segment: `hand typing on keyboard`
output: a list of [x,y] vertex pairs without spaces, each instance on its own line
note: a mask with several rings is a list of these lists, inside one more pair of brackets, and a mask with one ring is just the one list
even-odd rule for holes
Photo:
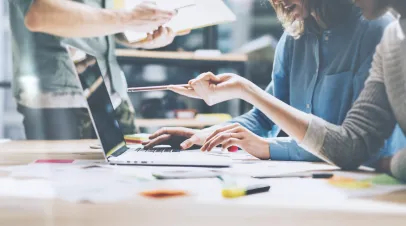
[[[149,141],[143,143],[145,149],[149,149],[153,148],[157,145],[169,145],[173,148],[178,149],[198,149],[205,139],[204,138],[203,133],[199,130],[192,129],[180,127],[175,127],[171,128],[162,128],[154,133],[149,137]],[[181,148],[181,144],[189,141],[193,144],[187,146],[186,148]],[[200,146],[194,146],[198,144]]]
[[180,152],[180,149],[176,149],[167,147],[158,147],[154,148],[147,149],[143,148],[136,148],[132,149],[133,151],[138,152],[147,152],[156,153],[173,152]]

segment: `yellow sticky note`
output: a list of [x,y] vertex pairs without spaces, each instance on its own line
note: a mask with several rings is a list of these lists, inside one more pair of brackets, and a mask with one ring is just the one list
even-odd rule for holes
[[328,180],[328,183],[336,187],[350,189],[362,189],[369,188],[373,185],[370,182],[366,181],[357,181],[353,178],[339,177],[336,176]]
[[114,0],[114,9],[120,9],[124,8],[124,0]]

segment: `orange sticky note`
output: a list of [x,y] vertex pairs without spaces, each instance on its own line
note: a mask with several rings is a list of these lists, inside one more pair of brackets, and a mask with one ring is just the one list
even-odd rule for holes
[[167,190],[164,189],[160,190],[154,190],[141,192],[140,195],[145,196],[143,197],[158,198],[168,198],[173,197],[186,196],[187,194],[187,192],[180,190]]

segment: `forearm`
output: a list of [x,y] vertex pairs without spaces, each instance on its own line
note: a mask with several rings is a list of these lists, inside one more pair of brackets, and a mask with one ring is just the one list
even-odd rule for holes
[[25,20],[26,25],[32,32],[42,32],[64,37],[92,37],[109,35],[125,30],[125,26],[127,18],[126,14],[119,11],[97,8],[73,1],[65,0],[35,0],[26,15]]
[[246,101],[252,104],[262,112],[289,135],[297,141],[300,142],[302,141],[306,133],[310,119],[309,115],[290,106],[282,101],[278,99],[251,83],[245,90],[246,94],[243,98]]
[[377,153],[382,146],[384,140],[388,138],[394,127],[395,121],[393,114],[390,109],[390,105],[387,98],[384,85],[382,82],[370,80],[367,84],[365,88],[351,110],[348,114],[342,126],[333,125],[319,118],[295,109],[265,93],[261,93],[259,89],[253,88],[248,89],[246,99],[256,106],[302,146],[308,151],[325,161],[332,163],[344,169],[355,169],[373,155]]
[[398,152],[393,158],[390,165],[391,172],[396,178],[406,182],[406,148],[405,150]]
[[272,160],[283,161],[299,161],[318,162],[321,160],[314,155],[305,150],[304,148],[300,147],[296,141],[290,137],[277,137],[275,138],[271,138],[269,139],[270,159]]

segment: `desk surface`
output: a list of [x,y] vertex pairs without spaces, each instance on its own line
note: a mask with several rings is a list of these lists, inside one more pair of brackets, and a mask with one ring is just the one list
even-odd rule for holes
[[[271,203],[260,203],[254,202],[248,198],[244,199],[228,200],[213,202],[201,202],[188,198],[181,198],[159,201],[141,198],[112,204],[101,204],[71,203],[59,200],[31,200],[8,197],[0,197],[0,225],[84,225],[88,226],[93,225],[202,225],[269,225],[275,223],[279,225],[352,225],[365,225],[369,226],[380,225],[404,225],[406,221],[406,192],[397,192],[392,194],[373,198],[353,199],[349,198],[345,200],[327,202],[323,200],[298,201],[296,197],[275,197]],[[36,141],[28,141],[10,142],[2,144],[0,148],[0,165],[9,164],[8,160],[13,156],[13,160],[21,158],[21,162],[29,162],[36,158],[42,158],[68,157],[87,160],[90,155],[94,158],[101,158],[101,151],[88,148],[97,141],[91,140],[79,141],[46,142]]]
[[218,56],[211,57],[205,56],[198,56],[193,52],[182,52],[160,51],[144,51],[128,49],[117,49],[115,54],[119,57],[131,57],[142,58],[163,59],[184,60],[207,61],[223,61],[242,62],[246,62],[249,58],[244,54],[225,54]]
[[0,165],[25,164],[29,163],[38,159],[48,159],[52,158],[63,159],[102,159],[103,157],[102,151],[99,149],[91,149],[89,146],[100,143],[96,140],[81,140],[79,141],[14,141],[2,143],[0,145]]

